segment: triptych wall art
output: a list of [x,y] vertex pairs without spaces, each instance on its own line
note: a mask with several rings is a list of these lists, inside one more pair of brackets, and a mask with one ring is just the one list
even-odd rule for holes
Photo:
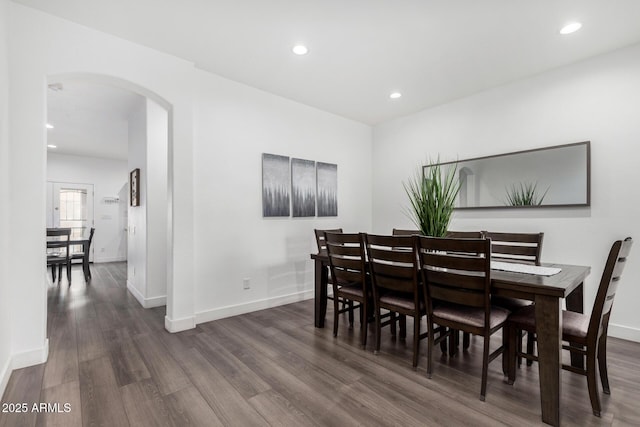
[[295,217],[324,217],[337,216],[337,165],[271,154],[263,153],[262,162],[263,217],[287,217],[291,215]]

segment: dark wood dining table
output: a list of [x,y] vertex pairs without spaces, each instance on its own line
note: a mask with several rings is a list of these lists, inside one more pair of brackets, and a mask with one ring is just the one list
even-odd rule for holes
[[[537,332],[538,360],[542,419],[545,423],[556,426],[560,424],[560,409],[562,350],[562,302],[564,298],[567,310],[583,313],[584,308],[583,295],[584,280],[590,274],[590,267],[570,265],[545,263],[544,266],[561,268],[560,272],[552,276],[548,276],[492,270],[492,294],[534,301]],[[314,323],[316,328],[323,328],[327,309],[328,261],[326,251],[310,255],[315,264],[315,298]],[[580,366],[584,363],[582,356],[572,357],[571,365]]]

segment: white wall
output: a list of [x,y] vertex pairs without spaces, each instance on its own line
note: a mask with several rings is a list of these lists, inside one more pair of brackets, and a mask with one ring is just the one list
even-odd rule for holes
[[[371,128],[204,72],[199,72],[194,157],[195,237],[196,301],[197,321],[201,322],[313,296],[313,266],[308,255],[316,250],[313,229],[342,227],[348,231],[368,231],[371,225]],[[338,218],[262,218],[261,159],[262,152],[338,164]],[[251,289],[243,290],[243,278],[250,278]]]
[[45,142],[46,90],[48,78],[82,77],[103,83],[115,84],[156,100],[171,109],[172,120],[169,155],[171,183],[182,191],[171,192],[172,252],[167,261],[167,285],[169,302],[165,322],[168,329],[175,330],[194,326],[193,259],[192,135],[193,131],[192,108],[193,102],[191,76],[193,65],[186,61],[71,23],[14,3],[9,3],[10,56],[9,67],[11,82],[10,104],[11,136],[9,176],[22,184],[11,192],[11,205],[21,207],[11,212],[9,237],[14,250],[8,260],[13,267],[9,273],[9,282],[21,282],[21,287],[12,287],[13,350],[23,366],[45,360],[47,352],[46,329],[46,306],[44,243],[44,223],[46,167]]
[[115,198],[122,187],[128,181],[128,169],[127,162],[123,160],[108,159],[60,154],[49,151],[47,158],[47,180],[56,182],[94,184],[94,222],[96,230],[93,241],[94,255],[93,261],[97,263],[104,262],[125,261],[127,241],[125,231],[126,223],[118,204],[103,204],[103,198]]
[[[412,226],[401,210],[408,203],[401,184],[408,176],[408,171],[429,157],[441,156],[442,160],[454,160],[587,140],[591,140],[592,172],[591,207],[578,209],[496,210],[455,213],[451,228],[462,230],[525,231],[541,231],[545,233],[542,260],[592,266],[591,273],[585,285],[585,308],[590,310],[608,251],[613,241],[630,235],[640,242],[640,201],[637,188],[640,178],[640,169],[637,164],[640,157],[640,46],[634,46],[457,101],[410,116],[382,124],[374,128],[373,158],[373,227],[375,232],[389,232],[391,228]],[[640,341],[640,318],[637,314],[637,303],[640,299],[640,247],[635,247],[632,252],[613,310],[610,329],[611,335]]]
[[147,158],[146,167],[147,173],[146,190],[147,196],[146,200],[147,234],[147,253],[146,262],[147,268],[146,277],[147,281],[146,290],[146,307],[165,305],[167,288],[166,278],[168,201],[167,195],[168,181],[167,171],[168,137],[168,111],[151,100],[146,99],[146,154]]
[[136,297],[143,306],[147,291],[146,287],[147,281],[147,267],[146,263],[147,253],[147,219],[146,215],[147,201],[147,145],[146,101],[142,98],[129,118],[128,165],[128,171],[140,168],[139,185],[139,206],[131,207],[129,199],[128,216],[128,253],[127,276],[127,287]]
[[[166,237],[172,252],[167,260],[167,314],[165,326],[170,332],[195,326],[197,303],[198,320],[311,296],[312,272],[313,228],[341,226],[348,230],[368,230],[371,225],[371,128],[199,71],[187,62],[16,4],[10,4],[12,41],[15,52],[11,59],[14,81],[11,103],[15,105],[12,161],[17,167],[10,173],[17,178],[26,172],[29,178],[21,191],[15,193],[16,205],[33,214],[23,215],[12,224],[12,229],[20,231],[23,252],[38,253],[44,244],[43,234],[32,226],[42,221],[44,206],[44,111],[47,76],[68,73],[93,73],[117,78],[125,87],[167,101],[161,104],[169,109],[170,133],[169,138],[168,199],[172,208],[167,215],[173,231]],[[261,217],[261,173],[260,156],[264,151],[339,164],[339,218],[266,220]],[[31,273],[19,277],[23,286],[17,294],[25,330],[23,347],[43,341],[45,328],[43,276],[37,273],[44,260],[16,256],[12,261],[19,271]],[[252,277],[252,290],[239,292],[242,277]]]
[[142,99],[129,121],[129,170],[140,168],[140,206],[128,208],[128,227],[129,233],[127,286],[144,308],[166,305],[167,291],[167,242],[168,200],[167,196],[168,180],[167,174],[168,126],[168,111],[150,99]]
[[9,88],[7,42],[7,0],[0,0],[0,200],[4,201],[0,205],[0,236],[4,237],[0,239],[0,395],[4,393],[11,371],[11,355],[12,351],[11,338],[11,316],[10,301],[11,295],[8,277],[6,273],[8,269],[8,241],[4,236],[8,236],[9,206],[6,202],[9,198],[8,148],[9,144],[8,133],[8,92]]

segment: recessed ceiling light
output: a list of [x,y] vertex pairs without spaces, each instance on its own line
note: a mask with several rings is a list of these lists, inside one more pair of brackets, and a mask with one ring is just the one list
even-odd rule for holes
[[573,22],[566,25],[560,30],[560,34],[565,35],[573,33],[579,30],[582,26],[582,24],[578,22]]
[[398,92],[394,92],[389,95],[389,97],[392,99],[397,99],[401,97],[402,95],[402,94]]
[[48,129],[53,129],[54,127],[52,124],[48,123],[46,125],[47,130]]
[[54,149],[58,147],[57,146],[52,144],[48,144],[47,147],[50,148]]
[[297,55],[304,55],[308,53],[308,49],[306,46],[302,45],[297,45],[292,48],[293,53],[294,53]]

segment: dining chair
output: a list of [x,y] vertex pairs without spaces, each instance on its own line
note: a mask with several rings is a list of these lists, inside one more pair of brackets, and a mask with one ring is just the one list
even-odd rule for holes
[[[334,313],[334,323],[333,336],[337,336],[339,321],[339,315],[345,312],[349,313],[349,325],[353,326],[353,309],[360,308],[361,338],[362,345],[366,346],[370,294],[367,273],[363,239],[363,233],[335,233],[325,232],[325,242],[331,273],[333,291]],[[339,310],[339,303],[341,299],[346,302],[346,306]],[[353,301],[360,303],[354,306]]]
[[[462,238],[479,239],[483,238],[483,231],[462,231],[448,230],[445,237],[450,238]],[[456,354],[459,341],[459,335],[458,331],[451,330],[451,336],[449,346],[449,351],[450,355]],[[466,332],[463,335],[463,349],[465,350],[470,347],[470,333]]]
[[[633,241],[629,236],[623,241],[619,240],[613,243],[608,256],[598,289],[592,311],[590,315],[563,310],[562,315],[562,340],[569,343],[562,346],[562,348],[586,358],[586,368],[577,367],[563,364],[563,369],[586,376],[591,405],[594,415],[600,417],[601,411],[601,406],[597,388],[596,371],[598,367],[604,394],[610,394],[610,387],[608,378],[606,354],[607,335],[612,306]],[[516,342],[520,337],[518,330],[525,330],[534,334],[536,330],[534,307],[530,306],[512,314],[507,323],[507,331],[509,338],[509,363],[508,382],[512,385],[516,377],[516,369],[515,360],[516,356],[524,357],[530,360],[537,361],[537,356],[519,351]]]
[[47,256],[47,267],[51,267],[52,275],[52,281],[56,283],[56,268],[59,268],[58,280],[61,281],[61,270],[62,266],[66,266],[67,278],[70,286],[71,283],[71,276],[70,249],[69,245],[71,232],[71,228],[47,228],[46,232],[47,242],[46,240]]
[[[490,339],[493,334],[503,328],[509,314],[508,310],[491,305],[490,295],[491,281],[491,241],[487,239],[462,239],[418,237],[417,246],[419,265],[423,281],[426,287],[426,298],[429,333],[427,376],[431,378],[433,369],[432,354],[435,341],[432,331],[433,324],[455,330],[483,336],[484,340],[480,400],[485,400],[488,371],[488,364],[504,351],[503,345],[490,353]],[[440,338],[448,334],[440,334]]]
[[420,341],[428,336],[420,331],[421,318],[426,315],[426,309],[423,289],[419,281],[419,275],[416,254],[414,248],[414,239],[411,235],[395,236],[389,236],[365,234],[365,242],[373,293],[375,324],[375,335],[376,339],[375,352],[379,352],[381,344],[382,310],[388,310],[393,315],[412,316],[414,325],[413,342],[413,367],[417,368]]
[[[541,255],[544,233],[524,233],[496,232],[482,231],[484,236],[491,239],[492,243],[492,257],[494,261],[501,261],[512,262],[535,265],[540,265],[541,261]],[[512,312],[514,312],[532,304],[531,301],[501,296],[497,297],[493,296],[491,304],[503,307]],[[527,352],[533,355],[535,339],[534,334],[527,334]],[[519,350],[521,350],[522,342],[518,341]],[[527,365],[530,366],[532,361],[527,359]],[[519,356],[518,364],[522,363]]]
[[[72,266],[76,260],[80,260],[82,264],[85,281],[89,282],[91,278],[91,273],[89,264],[88,259],[93,238],[95,232],[95,228],[91,227],[89,237],[86,246],[84,244],[82,252],[77,252],[71,253],[70,258],[70,262]],[[84,259],[86,255],[87,259]]]

